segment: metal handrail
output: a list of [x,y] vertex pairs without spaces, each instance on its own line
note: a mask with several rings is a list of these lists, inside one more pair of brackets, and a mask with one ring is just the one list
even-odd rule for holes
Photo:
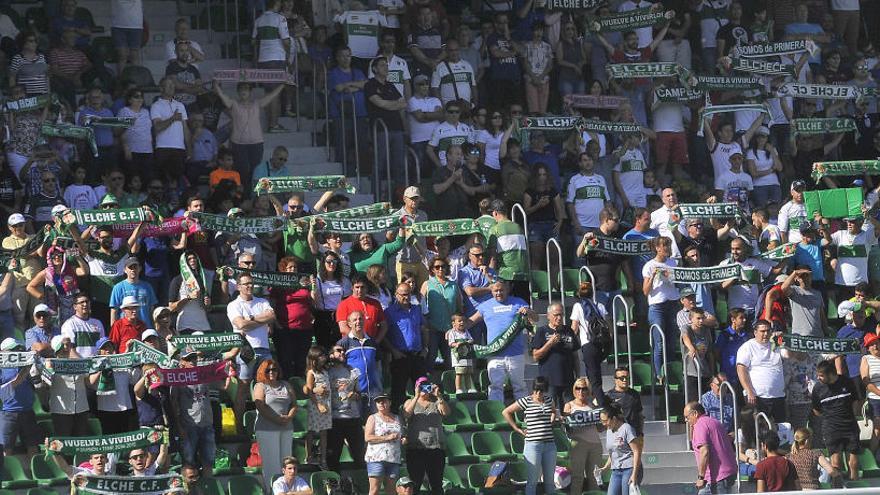
[[409,177],[409,167],[410,163],[408,161],[411,156],[414,160],[416,179],[416,184],[421,184],[420,160],[415,150],[410,146],[406,146],[406,158],[407,162],[404,171],[405,181],[408,186],[410,184]]
[[[737,460],[737,467],[739,464],[739,454],[741,446],[741,440],[739,435],[737,402],[735,389],[732,387],[731,383],[726,380],[719,385],[719,398],[721,419],[723,425],[724,405],[724,401],[725,387],[730,391],[731,398],[733,405],[734,440],[736,452],[735,457]],[[741,493],[741,483],[738,468],[736,474],[737,493]]]
[[565,294],[564,279],[562,275],[562,271],[563,267],[562,262],[562,253],[560,244],[556,238],[551,238],[547,240],[545,252],[546,256],[546,264],[548,287],[551,287],[548,291],[547,300],[548,298],[548,309],[552,301],[552,287],[551,284],[552,280],[550,272],[551,268],[550,257],[550,248],[552,244],[556,247],[559,273],[558,271],[559,289],[563,315],[563,324],[566,324],[566,313]]
[[[685,347],[686,346],[680,345],[680,352],[683,358],[682,360],[683,364],[683,382],[684,400],[685,404],[689,403],[689,393],[686,356]],[[702,396],[702,384],[701,386],[702,369],[698,360],[695,356],[692,360],[696,369],[697,379],[697,395],[694,400],[699,401]],[[687,441],[686,446],[690,447],[691,433],[690,429],[687,429]],[[668,379],[668,370],[667,372],[667,381]]]
[[618,300],[621,302],[624,308],[624,319],[626,328],[628,363],[628,367],[630,376],[633,376],[632,371],[632,359],[631,342],[629,306],[626,300],[622,295],[618,294],[612,300],[612,316],[614,331],[613,338],[615,358],[615,368],[619,367],[618,348],[617,316]]
[[[240,37],[242,32],[240,18],[239,0],[234,0],[235,18],[235,31],[239,38],[235,38],[236,55],[238,62],[239,68],[242,68],[241,47],[241,39]],[[258,54],[254,54],[256,61]],[[228,20],[228,12],[226,12],[226,17]],[[224,2],[224,5],[228,4],[228,2]],[[229,31],[227,28],[227,33]]]
[[586,272],[593,288],[592,293],[592,299],[594,303],[597,303],[596,293],[595,286],[595,278],[590,269],[586,265],[579,267],[578,277],[579,285],[583,280],[582,273]]
[[[670,414],[668,375],[668,367],[666,351],[666,338],[665,334],[660,326],[653,323],[649,329],[649,341],[652,348],[654,347],[653,328],[656,327],[661,338],[661,352],[663,369],[667,379],[663,381],[665,412],[665,418],[664,422],[667,435],[670,435],[670,422],[669,418]],[[656,381],[656,377],[652,377],[651,391],[652,395],[652,404],[656,395],[654,390]],[[656,421],[656,406],[654,406],[654,415]],[[652,368],[652,375],[655,373],[653,365]]]
[[[519,211],[522,217],[524,233],[528,234],[528,222],[527,215],[523,206],[519,203],[512,204],[510,216],[512,221],[516,222],[516,212]],[[533,306],[532,293],[532,285],[531,270],[528,277],[529,299],[530,306]],[[526,242],[526,251],[527,259],[531,260],[530,253],[529,242]]]
[[866,427],[873,422],[869,419],[868,413],[867,413],[869,405],[870,405],[868,401],[865,401],[862,406],[862,414],[865,427]]
[[[378,201],[381,196],[381,179],[379,165],[378,128],[380,124],[383,129],[383,133],[385,145],[385,158],[387,174],[387,178],[389,182],[388,195],[388,201],[391,202],[391,189],[390,185],[391,173],[390,165],[391,161],[389,131],[387,126],[381,118],[376,118],[373,123],[372,134],[373,140],[374,162],[373,173],[374,187],[373,186],[374,196]],[[358,188],[363,187],[358,181]]]
[[291,49],[294,53],[294,61],[293,68],[296,84],[294,85],[296,112],[296,128],[297,132],[301,131],[301,113],[300,97],[299,62],[300,54],[296,53],[296,43],[292,43]]
[[773,425],[768,416],[763,412],[759,412],[754,415],[754,421],[756,445],[757,460],[760,461],[761,459],[760,436],[758,425],[759,425],[759,419],[763,418],[766,423],[767,423],[769,431],[772,431]]
[[330,139],[330,131],[328,123],[329,121],[329,99],[328,76],[327,66],[325,62],[321,62],[321,65],[323,73],[323,90],[325,107],[324,105],[325,128],[325,153],[329,159],[330,153],[330,147],[329,143]]

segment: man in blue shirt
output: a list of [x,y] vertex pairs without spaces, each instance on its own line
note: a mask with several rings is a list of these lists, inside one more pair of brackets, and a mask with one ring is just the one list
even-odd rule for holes
[[111,292],[109,303],[111,309],[110,326],[121,316],[121,303],[126,296],[134,296],[140,304],[138,318],[146,324],[148,328],[153,327],[152,312],[153,308],[159,303],[152,286],[146,282],[140,280],[140,263],[136,257],[130,257],[125,264],[125,279],[115,284]]
[[373,406],[373,398],[383,393],[382,376],[381,366],[378,360],[378,344],[364,332],[365,317],[361,311],[352,311],[347,318],[347,323],[350,330],[347,335],[343,335],[336,345],[342,349],[345,355],[347,365],[359,371],[357,392],[361,395],[362,413],[367,415]]
[[[42,440],[33,407],[35,397],[33,383],[28,378],[29,366],[17,368],[6,368],[0,369],[0,399],[2,399],[2,437],[5,456],[13,456],[17,438],[20,437],[29,457],[36,455],[38,451],[38,445]],[[0,344],[0,352],[25,352],[24,346],[13,338],[6,338]]]
[[[856,303],[843,315],[847,323],[837,331],[836,338],[841,339],[857,339],[861,345],[866,333],[870,328],[866,323],[865,305]],[[840,375],[851,380],[853,387],[861,400],[864,396],[865,391],[860,374],[860,366],[862,355],[867,351],[862,345],[862,353],[858,354],[846,354],[844,358],[847,372]]]
[[722,423],[728,433],[732,432],[734,427],[733,418],[733,402],[735,399],[728,391],[724,397],[723,406],[721,399],[721,383],[728,379],[726,373],[717,373],[710,382],[710,390],[706,391],[700,398],[699,401],[706,411],[706,414]]
[[747,341],[752,338],[752,334],[748,329],[746,314],[742,308],[732,308],[729,313],[730,326],[719,333],[716,339],[714,346],[716,354],[716,361],[719,363],[721,372],[728,377],[728,381],[738,389],[740,386],[737,373],[736,357],[738,349]]
[[560,146],[547,143],[545,135],[542,131],[533,131],[529,133],[530,142],[530,146],[529,150],[523,153],[523,159],[534,168],[537,163],[542,163],[547,166],[552,177],[554,186],[557,192],[561,191],[561,182],[559,162],[559,156],[562,152]]
[[[645,208],[636,208],[634,211],[633,228],[625,233],[621,238],[625,240],[646,240],[656,238],[660,235],[657,230],[650,228],[651,220],[651,212]],[[642,287],[643,283],[642,270],[643,266],[653,257],[653,254],[629,257],[632,265],[632,274],[635,287]],[[634,290],[633,294],[635,306],[635,321],[647,321],[647,310],[648,306],[646,297],[641,290]]]
[[[485,322],[487,330],[487,342],[491,342],[502,335],[520,314],[526,315],[531,324],[537,323],[537,316],[524,300],[510,295],[510,281],[496,280],[491,287],[492,298],[478,305],[477,310],[470,318],[468,325],[472,326],[481,321]],[[490,381],[488,395],[489,400],[504,401],[504,382],[509,379],[515,400],[527,396],[524,379],[525,353],[525,336],[519,332],[510,343],[489,357],[487,365],[488,376]]]
[[52,317],[54,314],[46,304],[39,304],[34,308],[33,317],[35,325],[25,331],[25,348],[28,350],[44,356],[51,356],[50,342],[52,337],[60,333],[59,328],[53,328],[52,321]]
[[385,316],[388,327],[385,342],[388,342],[392,356],[392,360],[390,364],[392,410],[397,410],[404,402],[406,395],[406,387],[425,374],[426,366],[427,343],[429,339],[428,328],[423,319],[421,308],[411,304],[412,287],[406,283],[401,283],[396,287],[395,300],[385,311]]
[[[477,306],[491,298],[491,291],[490,284],[496,277],[495,271],[488,266],[488,256],[483,245],[475,244],[468,249],[468,263],[458,271],[458,281],[461,291],[464,295],[463,301],[464,305],[464,316],[469,318],[475,314]],[[469,330],[476,343],[486,343],[485,334],[485,326],[481,321]]]

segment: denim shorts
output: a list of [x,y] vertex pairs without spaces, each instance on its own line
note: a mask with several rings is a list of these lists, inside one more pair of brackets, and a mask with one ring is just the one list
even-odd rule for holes
[[241,359],[240,354],[235,358],[239,367],[239,378],[245,380],[254,379],[256,371],[263,360],[272,358],[271,351],[265,348],[254,348],[254,359],[247,363],[246,363]]
[[400,463],[394,463],[381,461],[379,462],[366,462],[366,468],[368,477],[378,478],[385,477],[392,479],[398,479],[400,468]]
[[111,27],[111,34],[114,45],[114,47],[119,48],[140,49],[143,43],[143,30],[141,29]]

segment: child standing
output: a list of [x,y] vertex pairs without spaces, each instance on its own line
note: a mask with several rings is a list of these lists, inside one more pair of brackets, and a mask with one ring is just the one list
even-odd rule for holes
[[217,159],[218,167],[211,172],[209,178],[209,184],[212,194],[222,180],[230,180],[236,185],[240,193],[241,183],[241,178],[239,173],[234,168],[234,157],[231,151],[227,148],[223,148],[218,152]]
[[332,426],[332,422],[330,398],[329,375],[327,371],[328,359],[325,348],[314,344],[310,349],[307,358],[307,366],[306,383],[304,387],[304,393],[309,397],[308,408],[308,429],[306,437],[307,463],[314,464],[314,435],[319,433],[319,459],[317,464],[324,470],[329,470],[326,462],[327,440],[327,432]]
[[86,184],[87,170],[84,164],[78,164],[73,167],[72,180],[74,181],[65,188],[63,196],[65,203],[73,209],[94,209],[98,203],[98,199],[94,188]]
[[465,319],[463,315],[459,313],[454,313],[451,318],[452,328],[446,332],[446,338],[449,346],[452,350],[451,355],[452,366],[455,371],[455,379],[456,393],[463,393],[466,386],[469,393],[477,392],[474,383],[473,375],[474,369],[474,360],[466,350],[472,346],[474,341],[470,334],[465,328]]

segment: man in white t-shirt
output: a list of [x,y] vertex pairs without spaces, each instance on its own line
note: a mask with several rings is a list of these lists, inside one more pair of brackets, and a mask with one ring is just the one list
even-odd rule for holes
[[269,346],[269,325],[275,321],[276,317],[274,310],[266,299],[254,297],[253,293],[254,285],[252,277],[247,274],[240,274],[237,280],[239,296],[227,305],[227,316],[232,325],[233,331],[243,335],[253,349],[255,356],[249,363],[245,363],[240,354],[237,359],[240,367],[240,378],[247,383],[250,382],[256,369],[263,360],[271,358],[271,352]]
[[744,157],[741,151],[734,151],[728,156],[729,164],[729,169],[720,176],[715,178],[716,192],[719,202],[728,203],[737,203],[746,214],[750,213],[750,195],[754,188],[752,177],[742,169]]
[[[839,230],[830,235],[825,223],[819,217],[820,232],[824,239],[823,244],[829,244],[836,247],[836,253],[837,265],[834,282],[846,297],[850,297],[856,285],[863,282],[868,282],[868,255],[873,245],[877,243],[873,222],[864,223],[864,218],[860,216],[845,217],[846,229]],[[839,294],[840,299],[844,298]]]
[[88,295],[81,293],[74,298],[74,315],[63,323],[60,330],[60,335],[69,339],[74,346],[77,354],[83,358],[91,357],[97,354],[96,343],[106,335],[103,324],[98,320],[91,317],[91,301]]
[[618,159],[613,168],[612,175],[615,187],[623,209],[628,209],[634,207],[639,207],[643,208],[647,206],[647,190],[644,186],[644,173],[648,168],[644,155],[639,148],[640,134],[634,134],[626,137],[624,143],[624,147],[614,151],[612,155]]
[[730,164],[729,157],[735,153],[742,153],[742,149],[739,143],[735,141],[734,126],[730,121],[719,124],[717,139],[711,128],[709,119],[705,117],[703,129],[706,145],[709,151],[713,166],[714,188],[716,190],[722,189],[721,184],[721,179],[725,173],[729,170]]
[[[396,47],[396,39],[393,32],[384,32],[381,36],[380,49],[379,56],[384,56],[388,64],[388,70],[387,81],[393,84],[399,93],[408,99],[412,96],[411,79],[411,75],[408,64],[403,58],[395,55]],[[367,77],[369,79],[374,78],[373,67],[373,62],[377,59],[373,59],[370,65]]]
[[163,179],[170,178],[177,178],[182,176],[191,144],[191,136],[186,122],[188,118],[186,110],[183,104],[175,99],[176,88],[174,78],[164,77],[159,84],[161,91],[160,97],[156,99],[150,109],[150,115],[155,135],[155,146],[154,157],[157,170],[153,173]]
[[775,277],[781,272],[785,264],[785,259],[775,265],[761,258],[751,257],[751,247],[744,238],[738,237],[731,241],[730,250],[731,258],[722,261],[720,265],[740,264],[743,268],[743,276],[738,279],[729,279],[722,282],[720,287],[727,291],[728,308],[740,308],[746,311],[748,321],[753,319],[759,296],[761,292],[762,280],[771,275]]
[[409,122],[410,137],[411,145],[424,166],[428,159],[425,155],[425,150],[433,134],[434,130],[444,118],[443,105],[439,99],[429,95],[430,81],[428,75],[417,75],[413,80],[414,86],[414,95],[408,99],[407,114]]
[[575,246],[580,243],[586,230],[598,228],[599,224],[599,213],[610,200],[608,189],[605,179],[600,175],[595,173],[595,164],[591,156],[586,153],[582,153],[579,157],[579,165],[580,173],[572,177],[569,183],[566,199],[570,219],[573,219],[573,237]]
[[165,57],[168,62],[177,58],[176,49],[176,45],[181,42],[189,44],[190,48],[189,54],[190,56],[189,62],[193,63],[197,63],[205,59],[205,54],[204,50],[198,42],[190,39],[189,35],[190,27],[189,21],[185,18],[179,18],[175,24],[175,38],[166,42],[165,49]]
[[650,213],[650,228],[657,230],[663,236],[672,239],[672,258],[680,259],[681,255],[673,230],[677,228],[682,235],[686,235],[687,231],[684,225],[680,222],[672,222],[673,214],[677,215],[676,211],[678,207],[677,192],[671,188],[664,188],[661,192],[661,200],[664,205]]
[[[254,21],[254,27],[252,33],[252,39],[255,51],[258,55],[256,67],[261,69],[282,70],[287,71],[295,53],[291,51],[291,38],[288,28],[287,19],[279,13],[281,0],[270,0],[264,13]],[[284,132],[287,130],[278,124],[281,106],[281,98],[274,98],[267,107],[267,114],[268,132]],[[276,84],[264,85],[266,92],[276,89]]]
[[[287,456],[282,459],[282,474],[272,484],[272,495],[287,495],[292,494],[297,495],[309,493],[313,492],[304,479],[298,476],[298,461],[295,457]],[[316,487],[321,491],[324,487]]]
[[806,186],[805,181],[798,179],[792,182],[790,187],[791,195],[791,200],[787,202],[780,208],[777,219],[777,224],[783,236],[782,242],[800,242],[802,237],[799,230],[801,224],[808,221],[805,208],[803,192]]
[[147,462],[150,456],[147,450],[142,448],[131,450],[128,457],[129,466],[131,467],[131,476],[136,477],[155,476],[157,472],[164,471],[168,457],[168,443],[161,443],[159,449],[159,453],[150,465]]
[[470,63],[465,60],[461,59],[459,42],[455,38],[448,40],[446,46],[446,59],[438,63],[434,69],[431,81],[432,94],[439,96],[444,103],[454,100],[462,100],[472,104],[476,98],[477,92],[475,72]]
[[457,101],[450,101],[444,105],[445,111],[445,120],[436,126],[426,147],[425,154],[436,167],[441,167],[446,166],[446,150],[453,145],[461,145],[467,142],[473,143],[474,135],[472,128],[467,124],[460,122],[462,107]]
[[122,74],[126,64],[141,65],[141,50],[144,21],[142,0],[111,0],[111,34],[117,54],[117,74]]
[[757,410],[768,414],[775,423],[785,422],[785,383],[782,357],[780,349],[771,343],[771,324],[765,320],[759,320],[755,326],[753,338],[745,342],[738,350],[736,354],[736,365],[738,377],[748,404],[753,405]]

